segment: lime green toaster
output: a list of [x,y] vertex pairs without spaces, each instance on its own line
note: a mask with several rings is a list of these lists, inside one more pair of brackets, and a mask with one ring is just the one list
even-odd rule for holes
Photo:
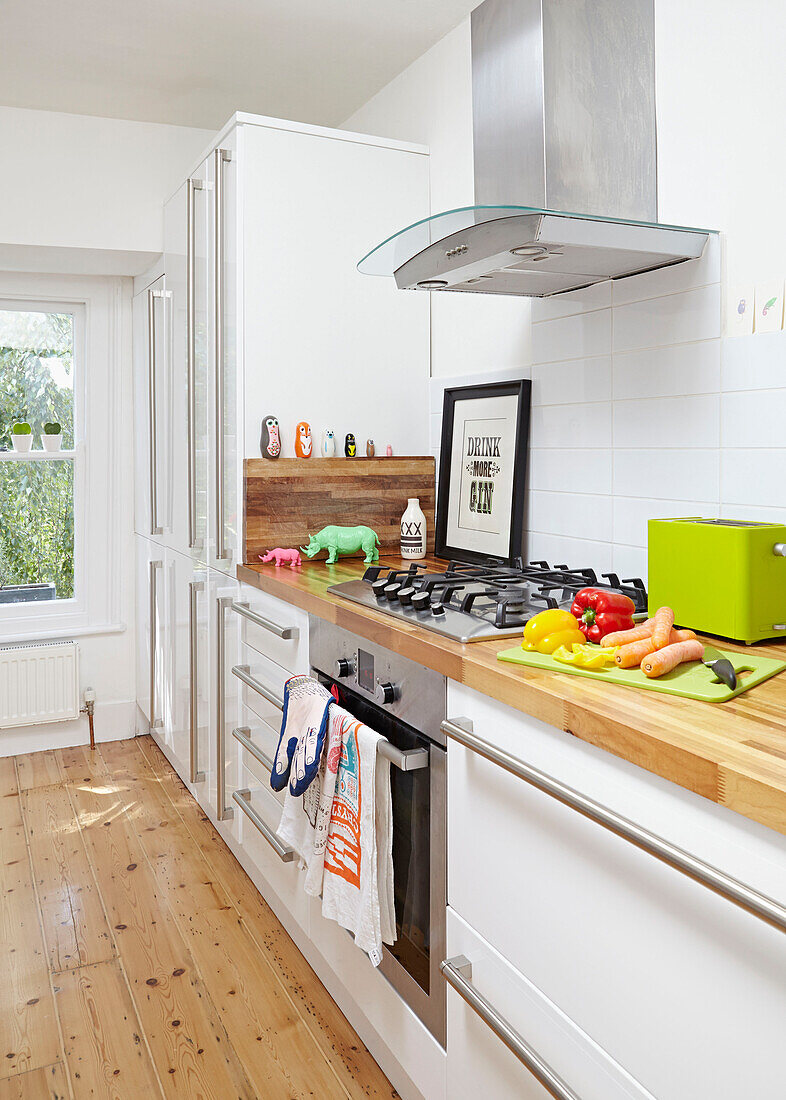
[[650,614],[664,604],[674,609],[676,624],[702,632],[748,643],[771,638],[786,639],[786,525],[689,517],[672,519],[651,519],[648,525],[648,585]]

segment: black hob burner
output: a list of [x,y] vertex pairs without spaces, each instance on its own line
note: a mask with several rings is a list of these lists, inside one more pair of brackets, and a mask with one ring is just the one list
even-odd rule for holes
[[637,578],[620,579],[615,573],[603,573],[600,580],[593,568],[570,569],[567,565],[551,565],[543,560],[526,563],[516,558],[511,565],[479,565],[452,561],[439,573],[420,563],[412,563],[404,570],[375,565],[367,569],[362,580],[339,583],[328,590],[365,606],[411,621],[453,639],[466,642],[520,634],[529,618],[544,608],[570,608],[576,593],[584,587],[599,587],[624,593],[634,601],[636,612],[647,612],[647,594],[643,582]]

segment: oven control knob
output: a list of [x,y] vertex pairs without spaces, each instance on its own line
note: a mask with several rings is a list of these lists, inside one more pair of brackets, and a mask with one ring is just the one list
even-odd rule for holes
[[396,685],[391,682],[380,682],[377,687],[376,692],[376,699],[383,704],[390,704],[396,701],[398,697],[398,689]]
[[355,661],[351,658],[339,658],[336,662],[336,668],[337,676],[341,678],[347,677],[353,674],[355,670]]
[[425,611],[429,609],[431,599],[430,592],[426,591],[418,591],[411,599],[412,606],[418,611]]

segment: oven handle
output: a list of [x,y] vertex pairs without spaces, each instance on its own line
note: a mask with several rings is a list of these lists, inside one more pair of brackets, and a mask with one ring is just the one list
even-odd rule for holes
[[493,745],[473,732],[471,720],[462,718],[456,721],[446,720],[441,727],[446,736],[497,765],[568,807],[574,810],[748,912],[781,931],[786,931],[786,908],[773,899],[759,892],[632,821]]
[[[429,768],[429,750],[425,748],[418,748],[403,750],[398,748],[386,739],[380,739],[377,746],[378,754],[389,760],[394,766],[403,771],[411,771]],[[260,682],[250,675],[250,665],[238,665],[232,667],[231,671],[233,675],[272,704],[277,709],[283,711],[284,699],[276,695]]]

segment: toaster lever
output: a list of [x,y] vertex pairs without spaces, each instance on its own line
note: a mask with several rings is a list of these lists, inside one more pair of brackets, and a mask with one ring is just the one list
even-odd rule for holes
[[786,543],[776,543],[773,548],[773,553],[778,556],[786,557]]

